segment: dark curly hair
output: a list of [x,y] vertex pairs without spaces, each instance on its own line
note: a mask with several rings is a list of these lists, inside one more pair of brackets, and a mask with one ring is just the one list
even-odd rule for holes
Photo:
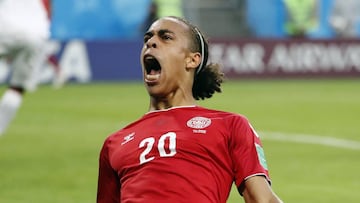
[[[198,67],[194,77],[194,83],[192,88],[192,92],[193,96],[196,100],[211,98],[215,92],[221,92],[221,84],[224,80],[224,73],[220,69],[220,65],[216,63],[211,63],[207,64],[209,52],[208,47],[208,41],[197,27],[189,22],[183,18],[178,17],[174,16],[168,16],[178,20],[184,23],[189,27],[191,40],[190,43],[190,50],[193,52],[198,52],[202,54],[203,59],[203,63],[198,66],[202,67]],[[204,47],[204,53],[202,53],[202,43]]]

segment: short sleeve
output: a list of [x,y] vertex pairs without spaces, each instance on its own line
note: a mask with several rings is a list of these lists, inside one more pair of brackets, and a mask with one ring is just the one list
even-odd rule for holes
[[109,157],[109,151],[108,147],[109,139],[107,139],[104,144],[101,150],[99,160],[98,186],[97,193],[97,203],[119,203],[120,201],[120,185],[119,180],[117,174],[112,168],[110,164]]
[[235,179],[235,183],[238,188],[242,188],[245,181],[247,179],[254,176],[263,176],[270,182],[267,165],[264,152],[259,135],[256,132],[249,122],[245,117],[239,115],[234,117],[231,123],[230,130],[231,128],[230,149],[231,158],[233,161],[233,170]]

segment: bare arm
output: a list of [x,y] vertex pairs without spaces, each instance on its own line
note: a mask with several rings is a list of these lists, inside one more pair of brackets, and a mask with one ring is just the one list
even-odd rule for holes
[[267,181],[263,176],[256,176],[249,178],[245,183],[245,187],[243,192],[243,196],[246,203],[283,203],[280,199],[273,191]]

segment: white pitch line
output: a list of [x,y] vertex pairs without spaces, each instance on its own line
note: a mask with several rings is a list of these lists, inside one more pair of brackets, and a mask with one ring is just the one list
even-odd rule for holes
[[360,150],[360,142],[351,140],[322,136],[315,135],[297,134],[286,133],[274,132],[261,132],[260,135],[262,139],[273,140],[301,143],[311,144],[315,144],[333,147],[355,150]]

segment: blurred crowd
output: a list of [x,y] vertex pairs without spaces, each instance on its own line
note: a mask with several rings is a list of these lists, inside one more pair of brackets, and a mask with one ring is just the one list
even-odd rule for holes
[[[184,17],[201,24],[211,24],[211,21],[206,22],[197,22],[195,19],[202,15],[206,15],[204,10],[188,9],[193,6],[208,7],[214,4],[211,11],[212,13],[216,8],[224,10],[224,6],[219,7],[219,5],[231,5],[225,8],[234,10],[237,9],[241,17],[237,19],[239,26],[246,26],[250,32],[243,32],[240,37],[298,37],[321,38],[346,37],[356,37],[360,36],[360,0],[271,0],[215,0],[211,1],[201,0],[134,0],[130,1],[126,0],[108,0],[104,1],[96,0],[79,0],[75,1],[67,0],[52,0],[52,37],[58,39],[69,39],[73,38],[94,39],[132,38],[141,36],[143,32],[152,21],[157,18],[166,15],[176,15]],[[217,26],[213,26],[214,32]],[[183,12],[186,10],[191,12]]]
[[285,32],[288,36],[293,37],[350,37],[352,38],[360,36],[360,0],[328,0],[324,1],[318,0],[283,0],[284,6],[286,13]]

